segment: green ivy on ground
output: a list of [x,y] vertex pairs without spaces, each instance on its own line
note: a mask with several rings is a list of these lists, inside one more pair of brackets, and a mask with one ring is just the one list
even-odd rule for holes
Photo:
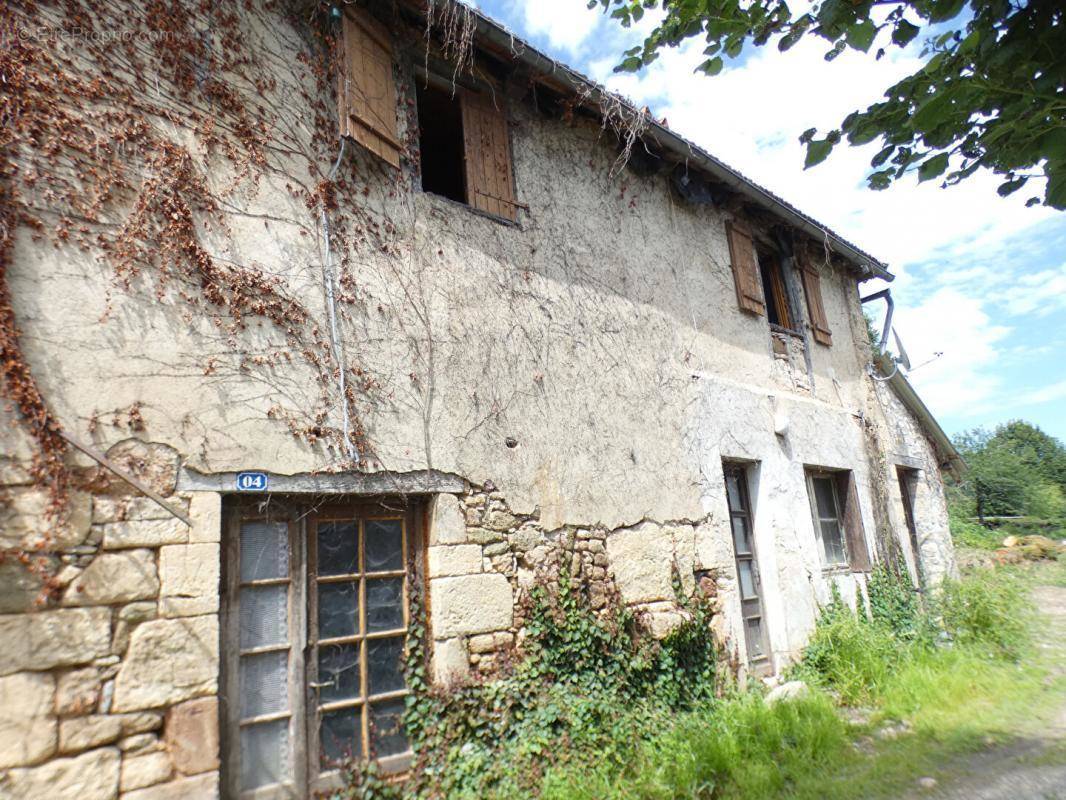
[[674,715],[713,698],[721,679],[711,626],[712,602],[701,594],[684,596],[678,576],[673,583],[685,620],[661,642],[644,632],[636,615],[614,596],[604,610],[593,609],[585,586],[564,568],[555,582],[538,584],[531,592],[521,659],[502,668],[500,676],[447,689],[430,685],[427,674],[425,613],[420,594],[415,589],[405,672],[410,694],[404,721],[416,764],[403,784],[389,783],[371,766],[351,765],[346,769],[347,789],[336,797],[366,800],[406,797],[484,798],[488,795],[522,797],[534,796],[548,770],[589,759],[611,768],[621,768],[635,741],[663,727]]

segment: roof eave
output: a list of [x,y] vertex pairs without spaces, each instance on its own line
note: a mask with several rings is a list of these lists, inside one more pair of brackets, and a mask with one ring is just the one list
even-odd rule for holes
[[[848,242],[772,193],[751,181],[701,148],[662,125],[649,116],[647,129],[642,134],[653,139],[657,145],[685,161],[693,162],[733,190],[779,217],[785,222],[824,242],[830,249],[850,262],[860,274],[860,280],[877,278],[890,282],[895,278],[885,264]],[[477,19],[478,33],[494,45],[509,52],[511,57],[543,75],[549,76],[574,92],[599,102],[618,98],[607,93],[600,85],[569,67],[561,64],[517,37],[490,18],[475,9],[471,9]]]

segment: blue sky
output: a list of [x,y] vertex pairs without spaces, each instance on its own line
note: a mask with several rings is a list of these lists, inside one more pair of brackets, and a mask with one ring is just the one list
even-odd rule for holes
[[[952,189],[910,182],[876,194],[865,188],[864,175],[877,145],[839,149],[821,166],[805,172],[798,135],[810,126],[829,130],[851,111],[877,101],[885,88],[920,65],[918,43],[904,52],[894,48],[882,61],[850,51],[831,64],[824,62],[825,42],[805,42],[783,55],[772,47],[747,52],[714,79],[692,73],[701,58],[699,42],[674,50],[637,75],[615,75],[612,70],[624,49],[640,42],[652,20],[629,32],[580,0],[478,0],[481,9],[548,54],[584,72],[669,121],[669,126],[889,264],[897,278],[891,286],[897,309],[896,326],[913,364],[909,377],[948,433],[1022,417],[1066,442],[1066,213],[1022,206],[1031,191],[1003,200],[994,191],[1000,181],[990,175],[978,176]],[[864,294],[879,288],[867,283]]]

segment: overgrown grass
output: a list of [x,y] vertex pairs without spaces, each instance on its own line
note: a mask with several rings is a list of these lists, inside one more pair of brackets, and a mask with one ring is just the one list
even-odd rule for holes
[[[504,678],[443,696],[427,696],[425,708],[411,707],[440,720],[421,729],[424,759],[418,779],[393,795],[508,800],[664,800],[669,799],[898,797],[921,773],[934,772],[948,759],[1008,733],[1014,721],[1029,717],[1049,691],[1045,667],[1031,657],[1032,612],[1026,600],[1026,572],[1020,569],[985,570],[945,584],[935,597],[920,603],[901,567],[879,567],[869,582],[869,614],[856,614],[838,594],[823,612],[802,661],[790,677],[802,677],[812,689],[806,696],[768,705],[759,690],[729,689],[724,697],[712,696],[717,682],[699,607],[688,625],[661,645],[639,640],[627,615],[596,617],[564,574],[559,593],[539,595],[531,616],[533,643],[529,657]],[[371,782],[347,797],[380,797],[398,789]],[[1042,583],[1066,570],[1048,563],[1040,567]],[[850,723],[840,706],[857,708]],[[883,730],[905,732],[886,739]],[[1066,696],[1061,680],[1053,690]]]
[[667,730],[642,745],[635,743],[629,763],[621,770],[596,765],[572,766],[549,773],[544,783],[542,796],[548,800],[665,800],[669,798],[766,797],[780,796],[791,787],[847,757],[850,743],[847,727],[826,696],[818,694],[769,706],[755,693],[744,693],[712,703],[679,717]]
[[[1032,616],[1025,598],[1025,582],[1010,571],[984,572],[946,583],[936,600],[923,609],[900,572],[882,568],[871,581],[872,618],[855,614],[838,595],[824,611],[801,666],[794,671],[815,687],[811,696],[768,706],[757,692],[736,694],[680,716],[666,729],[643,742],[635,740],[625,767],[594,763],[572,764],[547,773],[542,796],[554,800],[658,800],[662,798],[849,798],[899,795],[920,774],[938,769],[948,757],[974,749],[1007,731],[1012,721],[1031,714],[1034,700],[1044,690],[1045,669],[1027,662]],[[835,707],[839,704],[862,707],[866,722],[849,725]],[[870,734],[895,727],[907,732],[885,740]]]

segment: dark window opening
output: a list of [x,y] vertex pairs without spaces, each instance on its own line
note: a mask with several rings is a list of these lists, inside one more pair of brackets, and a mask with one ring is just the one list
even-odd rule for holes
[[897,467],[897,476],[903,505],[905,521],[908,532],[914,563],[916,584],[920,587],[923,583],[923,572],[921,558],[921,550],[916,526],[914,505],[918,479],[918,470],[901,467]]
[[419,85],[417,91],[422,187],[424,191],[440,195],[462,203],[468,203],[464,170],[464,142],[462,108],[458,97],[432,86]]
[[793,329],[781,266],[778,260],[772,256],[760,253],[758,257],[761,278],[766,306],[766,312],[769,323],[789,330]]

